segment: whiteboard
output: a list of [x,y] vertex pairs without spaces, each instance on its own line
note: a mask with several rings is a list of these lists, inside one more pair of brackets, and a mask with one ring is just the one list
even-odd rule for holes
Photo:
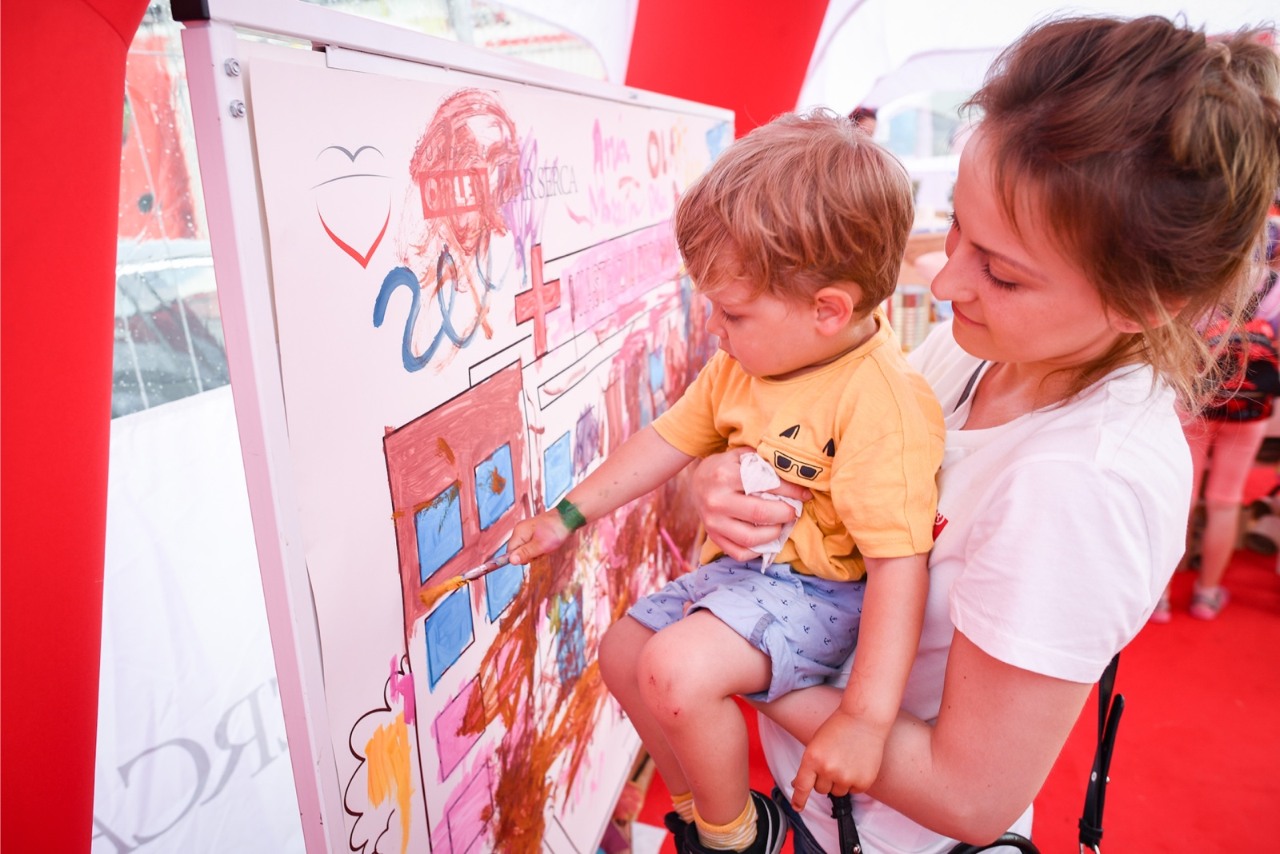
[[[677,196],[732,139],[731,112],[565,75],[301,3],[207,2],[212,20],[186,22],[184,41],[232,380],[286,725],[309,851],[595,851],[631,766],[639,741],[600,680],[595,652],[603,631],[635,600],[681,570],[697,525],[676,483],[590,527],[549,560],[499,570],[428,606],[419,594],[501,553],[515,521],[551,506],[611,450],[673,402],[710,352],[702,308],[681,268],[670,223]],[[262,40],[261,32],[305,40],[302,45]]]

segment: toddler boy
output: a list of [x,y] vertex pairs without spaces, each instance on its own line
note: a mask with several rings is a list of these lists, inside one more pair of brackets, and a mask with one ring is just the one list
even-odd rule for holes
[[751,448],[782,478],[812,493],[773,561],[736,562],[707,541],[699,568],[637,602],[601,643],[601,664],[607,685],[631,718],[676,802],[668,821],[681,851],[728,850],[777,853],[787,830],[784,816],[768,797],[748,790],[746,731],[734,695],[765,703],[825,680],[859,647],[841,707],[823,726],[841,727],[841,766],[853,770],[858,792],[873,783],[919,639],[945,429],[939,405],[922,377],[909,368],[879,306],[893,292],[913,217],[911,184],[903,167],[850,121],[822,109],[805,115],[787,114],[735,141],[681,198],[674,221],[678,243],[694,285],[711,303],[707,329],[719,339],[719,350],[668,412],[629,439],[552,509],[517,524],[509,545],[512,562],[525,563],[562,545],[570,532],[665,483],[694,459],[736,448]]

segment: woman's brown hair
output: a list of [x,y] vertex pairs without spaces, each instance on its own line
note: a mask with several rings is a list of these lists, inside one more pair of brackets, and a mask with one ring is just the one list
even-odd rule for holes
[[1268,206],[1280,184],[1280,58],[1268,44],[1273,36],[1267,29],[1249,29],[1216,38],[1157,16],[1131,20],[1076,18],[1049,21],[1032,29],[1001,55],[982,87],[966,105],[980,110],[985,137],[995,145],[996,182],[1011,223],[1029,191],[1042,200],[1036,215],[1097,287],[1107,308],[1142,325],[1144,332],[1123,336],[1107,354],[1081,369],[1070,391],[1075,394],[1119,365],[1149,362],[1193,410],[1201,403],[1204,376],[1214,363],[1196,327],[1215,309],[1237,314],[1259,280]]

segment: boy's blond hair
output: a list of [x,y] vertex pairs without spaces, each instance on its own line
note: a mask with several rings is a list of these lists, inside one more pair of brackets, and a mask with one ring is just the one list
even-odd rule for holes
[[824,108],[804,114],[784,114],[735,141],[683,195],[675,215],[676,238],[689,273],[702,293],[711,293],[734,280],[745,280],[759,290],[782,298],[806,298],[822,287],[854,284],[860,290],[857,312],[867,314],[893,293],[913,219],[912,185],[903,166],[848,119]]

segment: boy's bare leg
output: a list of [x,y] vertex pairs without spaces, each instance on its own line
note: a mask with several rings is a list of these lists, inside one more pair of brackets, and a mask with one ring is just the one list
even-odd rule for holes
[[765,691],[770,683],[771,663],[767,656],[707,611],[696,611],[652,636],[640,652],[636,672],[639,694],[645,703],[650,720],[657,726],[682,771],[701,818],[712,824],[729,824],[741,815],[749,797],[748,736],[743,714],[734,699],[735,695]]
[[771,719],[804,745],[808,744],[818,729],[839,706],[843,693],[842,689],[827,685],[818,685],[795,690],[769,703],[750,701],[754,708]]
[[689,793],[690,787],[678,760],[640,693],[637,667],[642,651],[655,632],[629,616],[625,616],[609,628],[601,641],[599,659],[602,676],[610,692],[626,712],[669,791],[674,794]]

